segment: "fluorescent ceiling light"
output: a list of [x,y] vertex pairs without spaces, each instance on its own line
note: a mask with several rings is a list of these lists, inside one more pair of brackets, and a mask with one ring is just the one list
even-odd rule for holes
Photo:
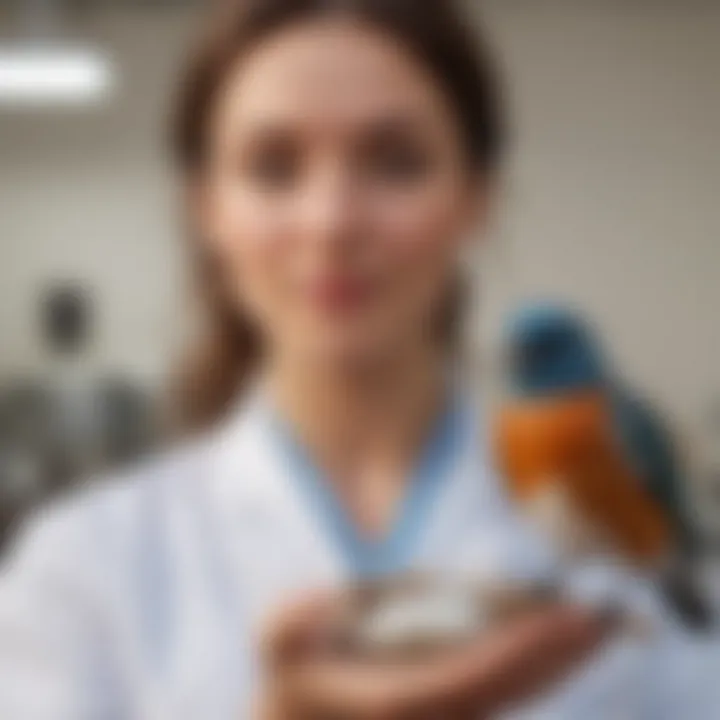
[[85,49],[58,47],[32,47],[0,48],[0,105],[8,106],[47,105],[81,105],[99,102],[107,98],[113,84],[114,74],[110,61],[100,53]]

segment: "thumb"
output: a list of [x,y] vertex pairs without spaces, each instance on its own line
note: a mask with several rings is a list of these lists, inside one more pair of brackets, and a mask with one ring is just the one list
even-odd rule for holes
[[337,599],[336,595],[328,591],[323,591],[307,595],[291,603],[285,605],[271,615],[261,634],[260,649],[265,662],[273,666],[283,665],[296,659],[317,644],[333,613],[333,604]]

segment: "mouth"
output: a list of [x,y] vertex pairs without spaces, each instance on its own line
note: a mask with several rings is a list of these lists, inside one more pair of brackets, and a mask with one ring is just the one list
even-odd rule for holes
[[310,285],[308,294],[313,305],[325,313],[334,315],[338,314],[347,315],[358,311],[368,303],[372,295],[372,285],[369,281],[355,277],[335,275],[330,275],[318,279]]

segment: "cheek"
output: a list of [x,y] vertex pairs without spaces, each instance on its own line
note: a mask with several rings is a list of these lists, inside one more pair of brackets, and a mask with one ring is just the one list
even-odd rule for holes
[[[426,191],[396,197],[391,201],[377,203],[376,210],[377,236],[384,238],[382,246],[388,268],[393,269],[393,287],[409,292],[415,287],[418,293],[436,294],[446,287],[449,275],[453,274],[462,242],[463,224],[463,211],[459,199],[459,189],[448,184],[443,187],[431,187]],[[409,300],[415,296],[410,293]]]
[[282,217],[275,212],[273,206],[260,195],[228,186],[217,191],[213,209],[213,235],[218,251],[226,258],[249,256],[271,252],[275,246],[281,243],[285,232]]
[[254,314],[262,316],[282,297],[283,289],[288,286],[284,279],[288,272],[286,265],[289,261],[288,253],[284,251],[291,230],[285,218],[274,210],[262,196],[229,186],[217,190],[212,208],[213,216],[211,238],[212,250],[219,259],[229,292]]

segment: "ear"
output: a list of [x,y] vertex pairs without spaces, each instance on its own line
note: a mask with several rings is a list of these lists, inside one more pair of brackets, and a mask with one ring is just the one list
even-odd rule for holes
[[498,181],[494,178],[479,174],[472,178],[468,184],[467,195],[463,217],[463,226],[461,230],[462,237],[467,238],[466,242],[474,245],[480,242],[493,224],[499,195]]
[[211,245],[215,245],[217,234],[217,220],[213,205],[212,194],[206,182],[200,177],[187,182],[183,190],[183,200],[187,219],[192,232],[202,241]]

